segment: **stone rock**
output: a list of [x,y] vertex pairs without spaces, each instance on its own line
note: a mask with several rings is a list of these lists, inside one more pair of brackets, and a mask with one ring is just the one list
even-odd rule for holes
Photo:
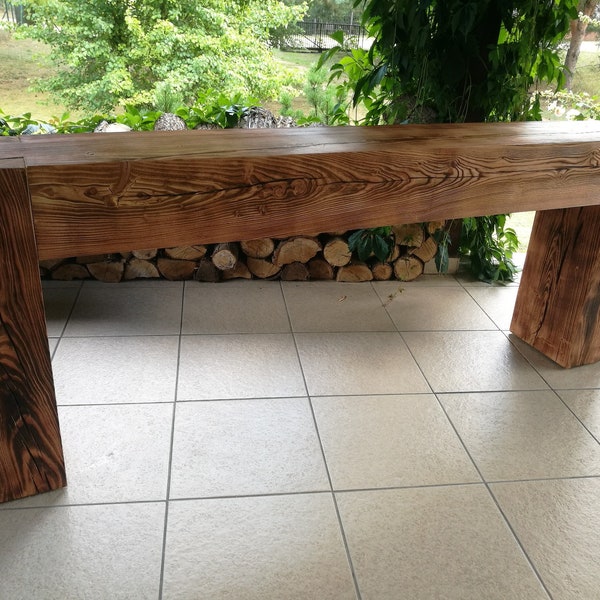
[[184,130],[188,128],[184,120],[180,117],[172,113],[164,112],[156,121],[154,127],[154,131],[167,131]]
[[94,130],[94,133],[107,133],[124,132],[128,132],[132,130],[132,128],[124,124],[120,123],[109,123],[105,120],[102,120]]

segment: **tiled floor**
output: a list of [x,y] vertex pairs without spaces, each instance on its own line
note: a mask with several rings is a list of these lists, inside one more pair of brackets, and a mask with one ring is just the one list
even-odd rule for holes
[[408,284],[389,282],[358,284],[251,282],[213,284],[152,282],[106,285],[91,282],[46,285],[45,294],[62,432],[70,484],[67,489],[0,506],[0,600],[231,599],[237,600],[600,599],[600,365],[562,370],[507,333],[517,286],[492,287],[462,278],[429,276]]

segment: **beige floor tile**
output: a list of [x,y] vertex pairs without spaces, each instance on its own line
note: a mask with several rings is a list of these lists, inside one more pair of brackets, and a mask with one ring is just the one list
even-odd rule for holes
[[243,335],[215,335],[183,336],[181,342],[181,350],[178,391],[178,400],[185,400],[283,397],[307,395],[292,334],[245,334]]
[[415,280],[408,282],[404,282],[395,280],[385,281],[374,281],[370,283],[378,292],[382,296],[395,295],[398,291],[418,287],[453,287],[457,288],[461,286],[454,275],[446,274],[424,274]]
[[417,393],[426,393],[431,391],[399,334],[390,332],[370,332],[366,333],[315,333],[295,334],[305,379],[310,395],[355,395]]
[[321,449],[307,398],[265,399],[178,403],[176,411],[170,493],[170,498],[185,498],[318,491],[330,489]]
[[441,289],[423,286],[407,288],[400,293],[395,295],[391,301],[387,301],[382,297],[388,312],[399,331],[462,330],[495,330],[497,327],[464,289],[451,287]]
[[12,600],[80,600],[84,599],[113,600],[154,600],[158,597],[165,507],[163,503],[147,504],[123,504],[0,511],[0,565],[1,597]]
[[330,494],[300,495],[170,502],[165,562],[163,600],[231,599],[256,600],[354,600],[355,592],[332,500]]
[[353,283],[341,283],[334,285],[329,282],[284,282],[283,287],[287,306],[294,331],[301,332],[383,331],[394,331],[394,326],[372,286],[368,283],[361,284]]
[[173,408],[173,404],[149,404],[145,405],[64,406],[58,409],[68,481],[66,488],[24,499],[5,506],[34,507],[58,505],[166,500]]
[[533,562],[554,600],[591,600],[599,597],[600,579],[600,479],[596,478],[556,480],[493,484],[491,488],[525,550]]
[[470,295],[492,320],[499,329],[507,331],[510,327],[514,307],[519,287],[509,286],[504,288],[500,287],[474,287],[467,289]]
[[177,369],[178,338],[174,336],[140,336],[126,337],[62,338],[54,357],[53,365],[58,404],[94,404],[154,402],[169,402],[174,400]]
[[410,486],[481,481],[472,463],[434,396],[425,394],[400,396],[365,396],[313,398],[313,405],[322,442],[334,489],[353,489],[400,486]]
[[179,334],[181,319],[183,285],[165,287],[142,285],[119,286],[107,284],[84,285],[65,330],[65,336],[156,335],[164,335]]
[[545,592],[486,489],[483,485],[457,486],[337,493],[338,504],[360,591],[364,600],[386,600],[400,598],[429,600],[435,598],[447,600],[528,600],[547,599]]
[[215,285],[211,283],[198,283],[185,286],[182,333],[186,334],[257,333],[283,333],[291,331],[279,282],[247,281],[231,281]]
[[554,390],[585,389],[600,388],[600,362],[593,364],[566,369],[558,365],[548,358],[512,334],[509,339],[532,365],[536,370],[548,383]]
[[566,390],[557,392],[562,399],[595,437],[600,441],[600,390]]
[[511,392],[458,394],[442,394],[439,399],[485,479],[489,481],[596,475],[600,475],[600,446],[552,391],[521,392]]
[[450,332],[405,332],[403,337],[432,388],[436,392],[457,392],[482,391],[547,389],[547,385],[509,341],[503,333],[498,331],[454,331]]
[[45,311],[47,332],[49,337],[58,337],[62,335],[73,307],[76,298],[79,293],[79,288],[81,285],[79,282],[78,286],[62,287],[55,286],[43,288],[44,305]]

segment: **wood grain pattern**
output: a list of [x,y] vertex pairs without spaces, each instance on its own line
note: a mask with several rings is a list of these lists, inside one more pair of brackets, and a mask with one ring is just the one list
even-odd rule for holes
[[39,136],[24,138],[20,145],[27,164],[40,258],[51,258],[113,252],[128,248],[215,243],[265,237],[283,237],[331,229],[350,229],[405,222],[409,223],[489,214],[596,204],[600,195],[600,125],[585,123],[510,123],[412,126],[126,133],[109,135]]
[[23,160],[0,160],[0,502],[11,500],[62,487],[66,482],[43,307],[43,303],[32,218]]
[[571,367],[600,361],[600,220],[600,206],[539,212],[536,216],[511,326],[513,333],[563,367]]

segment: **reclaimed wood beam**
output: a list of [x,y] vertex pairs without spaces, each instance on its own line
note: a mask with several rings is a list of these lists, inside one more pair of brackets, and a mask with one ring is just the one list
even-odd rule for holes
[[56,407],[34,231],[24,163],[22,159],[0,159],[0,503],[63,487],[67,484]]
[[541,210],[596,204],[600,195],[600,124],[580,123],[527,123],[411,125],[387,127],[358,127],[129,133],[22,137],[20,146],[27,165],[40,259],[113,252],[135,248],[235,241],[265,237],[284,237],[332,228],[347,229],[531,210]]

